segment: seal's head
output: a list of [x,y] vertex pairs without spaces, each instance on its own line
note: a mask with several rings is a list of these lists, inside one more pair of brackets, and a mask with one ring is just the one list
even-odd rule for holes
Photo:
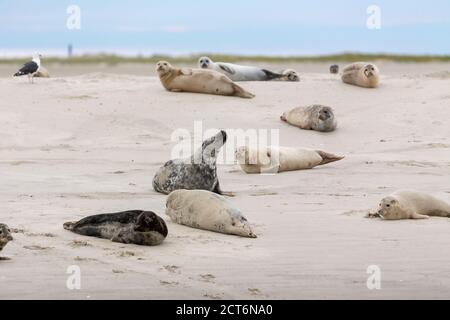
[[4,249],[3,248],[8,242],[13,240],[13,237],[12,237],[10,228],[6,225],[4,224],[0,224],[0,250]]
[[297,82],[301,81],[300,80],[300,78],[297,72],[298,71],[296,71],[292,69],[288,69],[283,71],[283,74],[288,81]]
[[167,227],[163,219],[158,216],[153,212],[149,211],[144,211],[137,217],[134,229],[135,231],[144,233],[149,232],[158,232],[166,237],[168,233]]
[[220,150],[226,142],[227,140],[227,133],[223,130],[222,130],[214,136],[204,141],[203,140],[201,151],[203,163],[204,162],[211,164],[215,163],[218,154]]
[[336,65],[331,65],[330,68],[330,73],[333,74],[337,74],[339,71],[339,66],[335,64]]
[[203,69],[207,69],[211,67],[212,61],[209,57],[203,56],[205,57],[201,57],[198,62],[198,66]]
[[253,232],[247,219],[241,215],[238,216],[232,217],[231,218],[231,223],[226,228],[228,233],[250,238],[257,238],[256,234]]
[[386,220],[394,220],[401,219],[402,217],[400,204],[396,198],[391,196],[383,198],[379,205],[378,215],[382,218]]
[[364,74],[367,78],[371,78],[375,75],[377,71],[376,67],[372,64],[369,64],[364,67]]
[[159,61],[156,65],[156,69],[157,73],[161,76],[166,74],[170,72],[172,69],[172,67],[170,63],[166,61]]

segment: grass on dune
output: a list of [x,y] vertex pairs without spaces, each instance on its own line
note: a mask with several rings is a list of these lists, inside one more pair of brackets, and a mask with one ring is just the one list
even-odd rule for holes
[[[155,63],[161,60],[167,60],[174,64],[183,63],[196,63],[200,56],[208,56],[215,61],[233,62],[248,61],[271,63],[278,63],[331,62],[377,61],[382,60],[396,62],[413,62],[417,63],[438,62],[450,62],[450,55],[404,55],[382,54],[342,53],[344,54],[317,56],[255,56],[208,54],[200,54],[185,56],[172,56],[164,55],[142,56],[128,57],[106,54],[75,56],[70,58],[56,57],[43,57],[46,64],[58,63],[65,64],[97,64],[101,63],[108,64],[133,63],[140,64]],[[0,59],[0,64],[19,63],[27,62],[27,59],[19,58],[12,58],[10,59]]]

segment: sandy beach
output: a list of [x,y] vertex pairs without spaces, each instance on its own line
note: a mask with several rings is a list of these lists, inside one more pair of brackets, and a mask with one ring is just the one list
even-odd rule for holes
[[[450,299],[450,218],[433,218],[429,220],[388,222],[364,217],[386,195],[403,188],[427,192],[450,203],[450,64],[438,63],[422,64],[379,62],[383,80],[379,89],[364,89],[343,84],[337,75],[328,74],[328,64],[266,65],[276,70],[292,66],[300,72],[301,83],[252,82],[240,84],[257,96],[253,100],[165,91],[156,77],[153,65],[123,65],[47,66],[53,78],[36,80],[32,86],[25,77],[11,78],[18,65],[0,65],[0,221],[15,229],[14,238],[0,254],[12,259],[0,262],[0,299],[357,299]],[[235,165],[219,165],[219,176],[222,189],[234,192],[236,196],[228,199],[243,211],[258,236],[256,240],[188,228],[174,223],[164,214],[166,196],[153,191],[152,179],[157,169],[170,158],[172,148],[171,133],[180,128],[193,132],[195,121],[203,121],[203,129],[279,129],[281,146],[317,148],[346,156],[345,160],[310,170],[270,175],[246,175]],[[64,230],[61,224],[93,214],[129,210],[144,209],[154,211],[165,219],[170,233],[162,245],[155,247],[124,245],[105,240],[80,236]],[[338,130],[327,134],[301,130],[280,121],[280,114],[292,108],[316,103],[333,106],[338,120]],[[81,268],[81,290],[69,290],[66,285],[67,269],[71,264]],[[381,290],[368,290],[367,267],[377,265],[381,271]]]

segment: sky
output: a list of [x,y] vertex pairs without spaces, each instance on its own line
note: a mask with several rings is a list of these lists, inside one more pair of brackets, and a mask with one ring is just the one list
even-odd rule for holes
[[[17,55],[28,55],[30,51],[38,51],[44,54],[65,54],[68,43],[73,45],[75,54],[104,52],[128,55],[170,54],[174,55],[206,53],[274,55],[319,55],[348,52],[415,54],[450,54],[450,0],[370,0],[314,0],[229,0],[225,1],[205,0],[166,0],[162,1],[142,0],[67,0],[0,0],[0,56]],[[71,17],[66,8],[74,4],[80,8],[80,29],[67,29],[67,20]],[[369,29],[366,22],[372,15],[366,11],[372,4],[380,8],[380,29]]]

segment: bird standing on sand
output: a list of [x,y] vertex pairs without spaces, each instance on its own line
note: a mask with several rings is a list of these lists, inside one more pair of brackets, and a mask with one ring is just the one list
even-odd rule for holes
[[26,75],[28,76],[29,82],[33,83],[33,78],[35,74],[39,71],[41,63],[40,62],[41,55],[37,53],[33,55],[32,61],[30,61],[23,65],[23,66],[18,72],[13,75],[14,77]]
[[[8,242],[13,240],[13,237],[11,236],[11,232],[10,228],[6,225],[4,224],[0,224],[0,252],[1,252]],[[4,258],[0,257],[0,260],[9,260],[8,258]]]

